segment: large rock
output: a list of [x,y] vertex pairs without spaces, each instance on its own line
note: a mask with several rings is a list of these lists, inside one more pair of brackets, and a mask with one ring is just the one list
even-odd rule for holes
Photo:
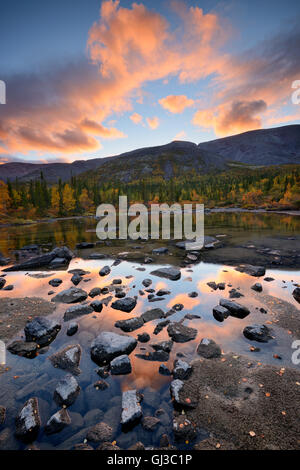
[[255,266],[251,265],[247,264],[249,265],[241,265],[235,268],[235,270],[239,272],[248,274],[255,277],[259,277],[265,275],[265,268],[262,266]]
[[71,320],[72,320],[78,317],[92,313],[95,310],[89,305],[75,305],[70,307],[65,311],[64,316],[64,320],[65,322]]
[[21,271],[34,269],[44,267],[49,267],[53,266],[53,262],[56,258],[61,260],[60,264],[68,264],[74,255],[67,247],[63,246],[64,247],[58,247],[48,253],[34,257],[24,262],[10,267],[5,269],[4,271]]
[[67,426],[71,424],[71,419],[69,414],[67,410],[63,408],[50,417],[45,427],[45,433],[49,435],[52,434],[60,432],[63,429]]
[[203,338],[197,348],[197,354],[207,359],[220,357],[221,355],[221,348],[216,344],[214,340],[207,338]]
[[56,295],[56,296],[51,299],[52,302],[58,302],[70,304],[71,303],[76,303],[84,301],[88,296],[87,292],[86,292],[82,289],[74,287],[70,288],[62,291]]
[[190,341],[195,339],[197,335],[197,330],[193,328],[188,327],[178,322],[174,322],[169,324],[167,330],[169,335],[174,342],[182,343]]
[[176,379],[185,380],[189,378],[192,373],[192,366],[190,365],[186,362],[180,359],[178,359],[174,361],[173,378]]
[[163,310],[159,308],[155,308],[144,312],[141,316],[141,317],[145,323],[154,320],[159,319],[164,317],[165,315]]
[[74,345],[70,345],[50,356],[49,359],[53,365],[53,366],[61,369],[66,370],[78,375],[80,372],[79,365],[81,357],[81,351],[82,353],[81,346],[78,344]]
[[144,325],[144,321],[142,317],[132,317],[134,318],[124,320],[120,320],[115,323],[115,327],[119,328],[123,331],[126,332],[130,332],[135,330],[138,329]]
[[174,267],[164,267],[153,271],[149,274],[154,275],[160,277],[169,279],[173,281],[178,280],[181,278],[181,274],[180,270]]
[[27,342],[20,340],[16,340],[7,346],[7,350],[12,354],[24,357],[31,358],[35,357],[37,354],[38,348],[38,344],[34,342]]
[[54,399],[56,403],[60,406],[68,406],[72,405],[75,401],[80,392],[80,387],[77,381],[73,375],[68,374],[60,380],[54,392]]
[[40,413],[39,415],[38,399],[35,397],[29,399],[22,408],[16,418],[16,437],[26,442],[31,442],[35,440],[39,432],[41,424]]
[[135,298],[129,297],[125,297],[127,298],[120,299],[116,301],[111,304],[111,307],[117,310],[123,311],[128,313],[132,311],[135,307],[137,302]]
[[120,356],[125,354],[128,355],[134,350],[137,344],[137,340],[131,336],[125,335],[120,335],[112,332],[104,331],[99,334],[93,341],[91,345],[91,359],[99,365],[104,365],[112,361],[115,357]]
[[170,341],[163,341],[156,343],[151,343],[150,346],[156,351],[162,350],[168,353],[170,353],[172,349],[173,345],[173,341],[169,340]]
[[230,314],[229,310],[226,308],[220,305],[218,305],[213,308],[213,315],[216,320],[220,322],[223,322]]
[[132,369],[130,359],[128,355],[121,355],[112,360],[110,364],[110,370],[112,375],[122,375],[131,373]]
[[113,429],[109,425],[104,422],[100,422],[91,428],[89,430],[86,437],[87,440],[94,443],[101,443],[105,442],[112,441],[113,437]]
[[244,328],[243,333],[244,335],[247,339],[252,340],[259,342],[267,343],[270,339],[272,339],[271,333],[268,327],[264,325],[252,324],[254,325],[247,326]]
[[244,319],[248,314],[249,316],[250,312],[248,308],[239,304],[239,303],[232,301],[228,299],[222,298],[219,302],[221,306],[226,308],[230,313],[230,315],[239,318]]
[[138,420],[142,417],[142,409],[140,403],[142,398],[140,394],[135,390],[128,390],[122,393],[122,407],[121,424],[124,426],[131,424]]
[[27,323],[24,329],[25,337],[26,337],[26,341],[31,342],[35,342],[41,346],[47,345],[54,340],[61,328],[61,326],[57,320],[46,317],[36,317],[35,319]]

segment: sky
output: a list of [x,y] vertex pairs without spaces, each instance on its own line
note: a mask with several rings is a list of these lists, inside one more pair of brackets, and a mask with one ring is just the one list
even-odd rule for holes
[[296,0],[277,1],[271,0],[202,0],[146,0],[134,2],[125,0],[53,0],[47,3],[36,0],[1,0],[0,35],[0,79],[6,83],[6,104],[0,104],[0,163],[12,161],[41,162],[72,161],[114,155],[141,147],[164,144],[174,140],[186,140],[198,143],[255,129],[275,127],[300,122],[300,104],[292,104],[293,82],[300,79],[300,2]]

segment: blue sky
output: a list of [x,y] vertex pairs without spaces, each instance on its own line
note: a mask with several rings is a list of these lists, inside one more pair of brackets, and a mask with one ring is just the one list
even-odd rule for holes
[[296,1],[277,2],[269,1],[148,1],[138,2],[107,0],[55,0],[51,2],[4,0],[1,5],[0,78],[7,83],[7,105],[0,105],[0,161],[67,161],[112,155],[140,147],[163,144],[175,139],[200,142],[257,128],[299,123],[300,107],[291,103],[291,85],[294,80],[300,80],[300,3]]

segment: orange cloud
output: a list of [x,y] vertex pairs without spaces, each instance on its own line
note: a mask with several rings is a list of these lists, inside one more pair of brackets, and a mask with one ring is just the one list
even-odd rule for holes
[[124,133],[115,128],[107,128],[105,127],[101,124],[89,119],[85,118],[81,123],[81,129],[92,133],[100,136],[104,138],[112,139],[118,138],[122,138],[126,137]]
[[131,120],[136,124],[138,124],[142,122],[143,118],[141,115],[135,112],[136,113],[133,113],[130,117]]
[[149,127],[153,130],[157,129],[159,125],[159,119],[158,117],[155,117],[151,118],[146,118],[146,122],[147,121]]
[[181,113],[186,109],[184,108],[190,107],[194,105],[194,100],[192,99],[188,99],[187,96],[183,95],[168,95],[168,96],[159,100],[159,102],[164,109],[166,109],[172,113]]

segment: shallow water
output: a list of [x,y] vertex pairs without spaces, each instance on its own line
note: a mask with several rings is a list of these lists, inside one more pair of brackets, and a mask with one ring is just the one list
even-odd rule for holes
[[[114,278],[121,278],[128,296],[138,295],[138,303],[130,314],[111,309],[110,305],[104,306],[101,313],[94,313],[74,320],[79,324],[79,331],[71,338],[66,335],[68,324],[63,322],[63,315],[68,305],[58,304],[53,316],[61,319],[62,328],[47,352],[32,359],[21,358],[7,353],[7,365],[12,369],[0,376],[0,404],[7,407],[7,420],[5,426],[11,429],[9,448],[18,449],[25,447],[13,437],[15,416],[27,399],[33,396],[38,396],[43,425],[58,408],[53,399],[53,392],[59,378],[65,375],[64,371],[54,368],[48,359],[50,355],[69,344],[80,344],[83,351],[80,365],[81,373],[77,379],[82,390],[75,403],[69,408],[72,424],[57,435],[46,436],[41,429],[36,445],[42,449],[62,448],[68,449],[83,441],[88,427],[102,420],[113,426],[117,446],[127,448],[139,440],[146,446],[158,445],[161,435],[166,433],[172,442],[172,405],[169,392],[170,377],[161,376],[158,372],[160,362],[152,362],[137,358],[135,354],[153,351],[149,344],[170,338],[165,327],[157,336],[152,333],[159,320],[151,321],[129,335],[135,336],[146,331],[152,338],[147,344],[140,343],[130,355],[133,373],[123,376],[110,376],[107,380],[109,387],[106,391],[98,391],[92,386],[99,378],[96,372],[97,366],[90,358],[89,350],[92,339],[103,330],[123,332],[113,326],[117,320],[131,318],[157,306],[167,312],[175,303],[183,303],[184,309],[167,318],[172,321],[178,321],[188,313],[200,315],[199,319],[185,320],[183,324],[196,328],[198,332],[196,339],[187,343],[175,343],[167,364],[171,370],[177,353],[186,355],[183,359],[189,362],[197,357],[196,348],[201,339],[205,337],[214,339],[225,353],[232,351],[249,357],[249,361],[280,365],[284,367],[295,367],[291,361],[291,344],[294,338],[272,322],[272,315],[262,313],[257,309],[264,306],[259,297],[251,288],[257,279],[238,272],[231,267],[216,264],[200,263],[190,268],[181,268],[181,281],[169,281],[150,275],[154,264],[143,266],[144,271],[138,270],[140,264],[124,261],[117,266],[113,266],[110,275],[103,278],[98,276],[99,268],[113,263],[113,259],[97,260],[86,260],[74,258],[67,269],[82,268],[90,272],[78,286],[88,292],[94,287],[108,286]],[[52,224],[40,224],[38,228],[29,226],[30,235],[22,234],[19,226],[17,232],[11,231],[5,243],[14,249],[30,243],[46,243],[52,240],[54,244],[64,243],[72,247],[78,242],[84,240],[94,240],[95,234],[84,231],[94,226],[94,221],[81,220],[76,222],[68,221]],[[0,297],[42,297],[50,301],[49,290],[57,292],[72,286],[71,275],[66,271],[58,271],[52,276],[42,279],[33,278],[22,272],[8,273],[6,283],[15,285],[13,291],[0,291]],[[122,391],[134,388],[144,394],[142,405],[144,415],[153,415],[159,407],[167,411],[155,432],[145,432],[140,424],[127,433],[123,432],[120,425]],[[273,283],[258,279],[263,285],[264,293],[284,299],[298,307],[292,296],[293,284],[300,282],[299,272],[291,270],[266,270],[266,276],[274,277]],[[219,324],[212,315],[212,308],[219,303],[220,298],[229,296],[228,291],[237,287],[244,296],[234,300],[250,308],[251,314],[243,320],[231,317]],[[251,342],[242,335],[243,327],[249,324],[268,322],[275,338],[267,344]],[[139,295],[139,290],[144,288],[141,281],[147,277],[152,279],[153,283],[150,287],[155,289],[166,288],[172,292],[162,300],[150,303],[146,296]],[[212,291],[206,284],[210,281],[227,283],[225,290]],[[64,282],[57,288],[52,288],[48,283],[52,277],[60,277]],[[222,226],[222,218],[213,226],[217,232]],[[260,352],[250,352],[251,345],[259,346]],[[207,436],[205,430],[199,430],[199,440]],[[187,295],[193,291],[198,291],[198,297],[192,298]],[[274,354],[283,357],[280,361],[274,358]],[[94,298],[102,299],[113,294]],[[239,226],[240,237],[244,233]],[[188,448],[190,444],[184,445],[180,448]],[[269,225],[266,230],[273,232]],[[258,226],[253,228],[259,233]],[[282,234],[288,232],[282,228]],[[2,237],[2,251],[4,245]]]

